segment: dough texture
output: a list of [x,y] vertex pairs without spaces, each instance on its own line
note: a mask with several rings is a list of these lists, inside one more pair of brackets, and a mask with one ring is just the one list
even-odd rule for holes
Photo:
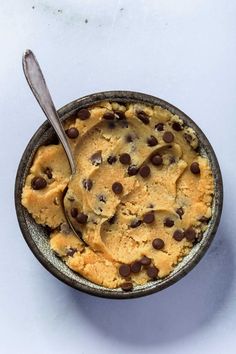
[[[134,285],[143,284],[152,280],[146,266],[142,265],[138,272],[132,271],[133,264],[145,256],[150,259],[152,267],[156,268],[160,278],[166,277],[190,250],[194,243],[204,236],[208,221],[211,217],[211,207],[214,188],[211,167],[208,159],[198,153],[198,139],[194,131],[185,125],[179,117],[160,107],[134,103],[123,105],[112,102],[102,102],[91,107],[66,121],[64,125],[67,132],[72,128],[76,128],[79,133],[77,137],[68,138],[76,159],[77,173],[70,180],[70,169],[63,149],[60,144],[43,146],[38,149],[24,187],[22,195],[22,203],[32,215],[36,222],[50,227],[50,246],[66,263],[71,269],[93,282],[108,288],[116,288],[128,281]],[[65,200],[66,210],[75,229],[82,233],[85,244],[78,239],[68,227],[61,205],[62,192],[68,186]],[[119,268],[122,264],[129,265],[132,270],[125,277]],[[32,181],[39,176],[46,181],[46,187],[35,185]],[[114,183],[121,184],[122,191],[114,188]],[[177,239],[176,230],[183,236]],[[157,239],[163,240],[164,244],[159,242],[153,243]]]

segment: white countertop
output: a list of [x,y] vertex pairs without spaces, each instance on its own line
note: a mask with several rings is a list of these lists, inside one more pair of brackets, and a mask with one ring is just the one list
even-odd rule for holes
[[[236,237],[236,169],[235,165],[236,139],[236,2],[215,0],[135,0],[92,0],[40,0],[2,0],[0,15],[0,115],[1,119],[0,160],[1,166],[0,181],[1,188],[0,207],[1,231],[0,354],[78,354],[130,354],[134,353],[191,354],[234,354],[236,350],[236,275],[235,271]],[[63,284],[44,269],[34,257],[21,236],[15,214],[13,194],[16,169],[26,144],[34,132],[45,119],[25,82],[21,66],[21,55],[25,48],[31,48],[38,57],[58,108],[71,100],[93,92],[114,89],[124,89],[144,92],[158,96],[174,104],[191,116],[204,131],[215,149],[222,169],[225,193],[224,208],[221,223],[215,240],[205,257],[190,274],[173,286],[159,293],[140,299],[123,301],[100,299],[79,292]]]

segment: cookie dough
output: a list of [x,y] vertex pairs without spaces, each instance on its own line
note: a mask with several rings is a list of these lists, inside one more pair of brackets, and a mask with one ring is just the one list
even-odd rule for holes
[[[202,237],[211,216],[211,208],[213,192],[213,178],[209,160],[198,153],[198,139],[194,131],[183,123],[179,117],[160,107],[134,103],[123,105],[112,102],[103,102],[79,111],[76,116],[66,121],[64,126],[77,163],[77,173],[70,180],[70,169],[61,144],[39,147],[22,193],[22,203],[38,223],[51,227],[50,246],[66,263],[71,269],[93,282],[108,288],[122,287],[124,291],[130,291],[135,284],[143,284],[158,277],[162,278],[168,275],[190,250],[194,243]],[[74,227],[82,236],[84,243],[75,236],[67,224],[61,205],[62,194],[66,186],[69,186],[65,199],[66,210]]]

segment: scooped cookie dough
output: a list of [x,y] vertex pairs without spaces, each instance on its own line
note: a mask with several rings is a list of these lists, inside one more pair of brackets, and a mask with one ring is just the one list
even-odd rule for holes
[[[50,246],[66,263],[69,267],[94,283],[110,288],[122,287],[124,291],[130,291],[135,284],[143,284],[158,277],[162,278],[168,275],[190,250],[194,243],[200,241],[211,215],[211,208],[213,192],[213,177],[208,159],[198,153],[198,139],[194,131],[185,125],[179,117],[158,106],[153,107],[142,104],[133,104],[121,105],[117,103],[102,102],[94,106],[79,111],[76,116],[66,121],[65,129],[77,162],[77,174],[70,179],[70,169],[61,145],[42,146],[38,150],[26,181],[22,195],[22,203],[32,215],[37,223],[49,226],[52,231],[50,237]],[[66,210],[73,226],[83,239],[84,243],[76,237],[66,222],[61,205],[62,192],[68,186],[65,201]]]

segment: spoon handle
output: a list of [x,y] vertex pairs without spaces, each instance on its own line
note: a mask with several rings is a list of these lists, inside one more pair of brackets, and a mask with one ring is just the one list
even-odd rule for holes
[[69,144],[66,137],[65,133],[59,118],[53,102],[40,67],[38,62],[35,56],[31,50],[26,50],[23,55],[22,62],[23,66],[23,70],[27,81],[34,95],[43,111],[48,119],[52,125],[64,149],[68,159],[72,174],[74,174],[76,170],[75,160]]

